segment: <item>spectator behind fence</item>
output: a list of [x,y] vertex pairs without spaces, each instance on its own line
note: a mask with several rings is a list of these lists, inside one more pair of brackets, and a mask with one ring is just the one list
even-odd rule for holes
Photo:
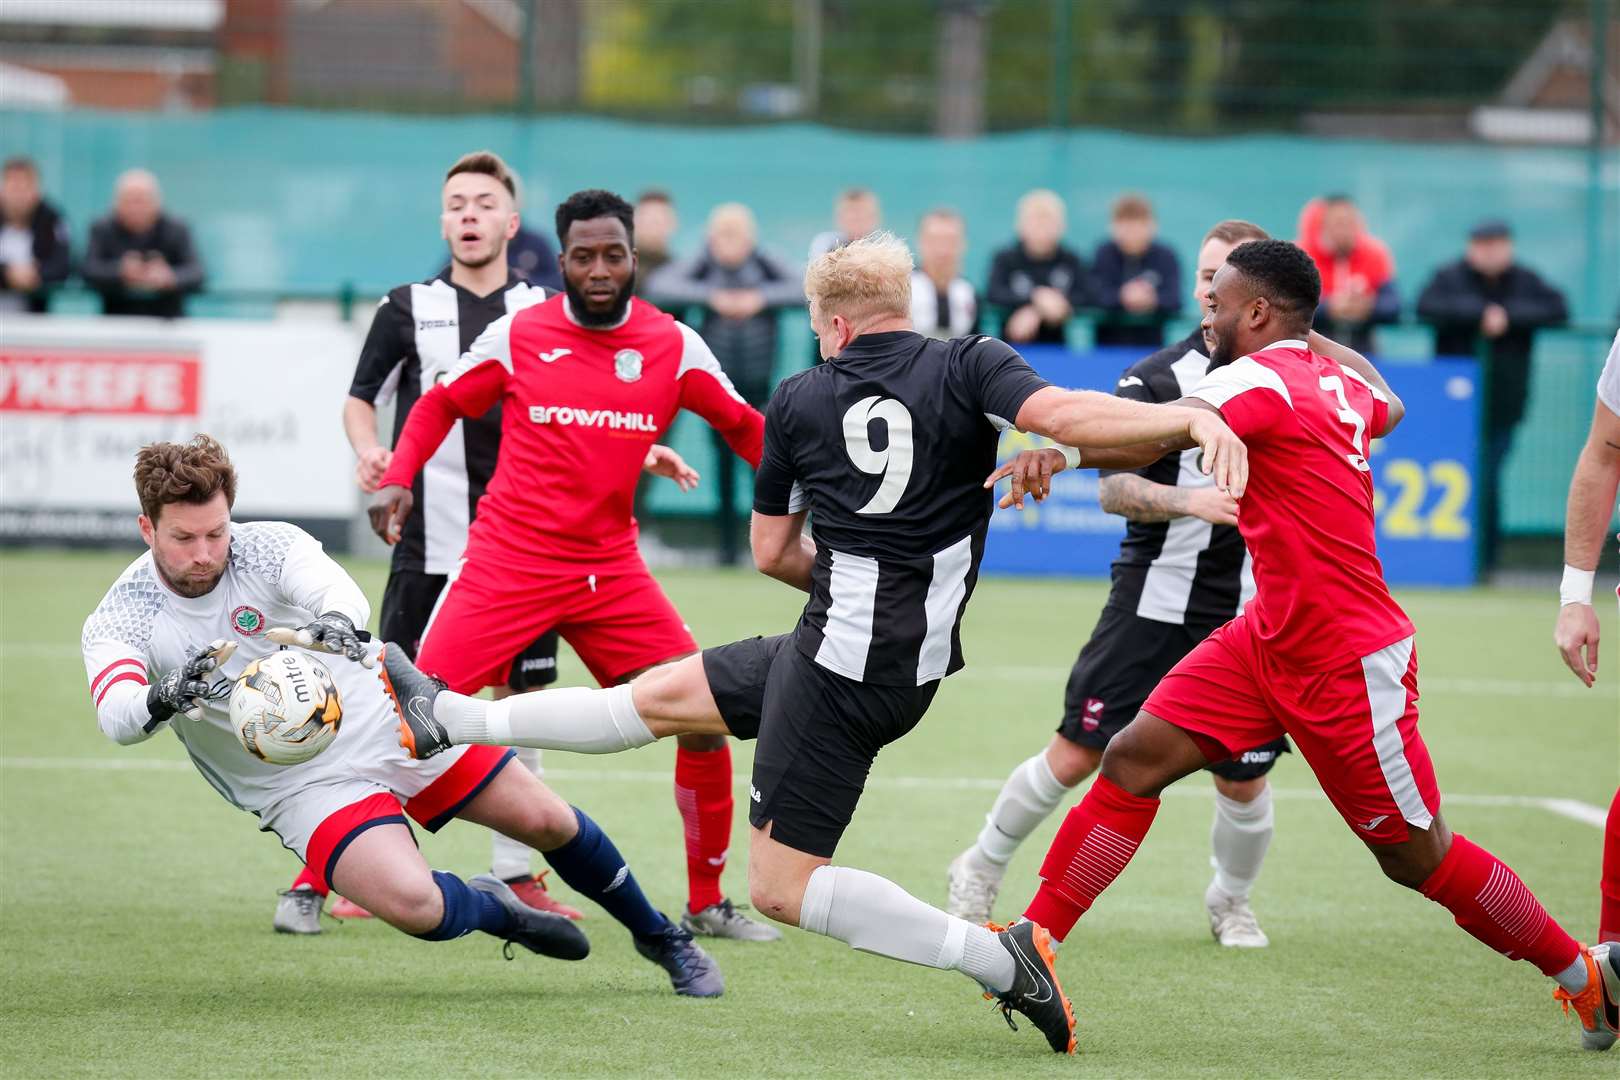
[[1157,225],[1152,205],[1143,195],[1128,193],[1116,199],[1111,209],[1110,239],[1097,246],[1092,267],[1093,301],[1105,310],[1094,330],[1097,346],[1137,346],[1157,349],[1164,344],[1164,323],[1179,312],[1182,302],[1179,260],[1172,249],[1156,239]]
[[[668,307],[702,307],[697,327],[740,396],[761,410],[769,398],[778,350],[778,309],[803,304],[804,298],[798,269],[758,247],[753,211],[738,202],[716,206],[709,217],[705,250],[693,257],[671,263],[651,278],[646,289],[652,301]],[[734,456],[716,434],[721,559],[728,564],[737,560],[741,533],[735,507]]]
[[112,315],[140,315],[173,318],[183,314],[184,296],[203,287],[204,271],[185,222],[164,212],[157,179],[147,170],[132,169],[118,177],[112,211],[91,227],[82,273],[87,283],[101,295],[104,313]]
[[917,249],[920,265],[911,275],[911,313],[913,328],[919,333],[941,339],[967,335],[979,328],[979,303],[976,288],[961,273],[965,244],[965,226],[962,216],[954,209],[938,208],[925,213],[918,224]]
[[57,209],[42,198],[37,167],[31,159],[13,156],[0,167],[0,312],[28,311],[38,313],[46,311],[49,288],[66,280],[70,267],[70,243],[66,225]]
[[672,198],[667,192],[659,189],[648,189],[638,196],[634,211],[634,231],[637,253],[637,271],[636,294],[646,296],[646,285],[656,273],[673,260],[670,244],[678,227],[678,219]]
[[1418,316],[1434,326],[1436,355],[1480,355],[1487,367],[1485,474],[1480,480],[1479,524],[1482,531],[1483,570],[1494,566],[1500,521],[1500,475],[1517,427],[1528,406],[1533,338],[1537,329],[1566,323],[1569,313],[1564,295],[1529,268],[1516,264],[1511,229],[1504,221],[1490,220],[1479,223],[1471,232],[1463,258],[1437,270],[1418,298]]
[[1375,352],[1373,326],[1396,322],[1400,313],[1400,298],[1394,282],[1395,264],[1388,247],[1368,232],[1361,211],[1347,194],[1332,194],[1308,202],[1301,211],[1298,225],[1299,245],[1311,255],[1322,278],[1322,300],[1312,326],[1326,335],[1364,353]]
[[1066,208],[1062,199],[1052,191],[1039,189],[1026,193],[1017,204],[1016,242],[996,253],[992,263],[986,298],[989,303],[1007,310],[1000,336],[1008,342],[1065,344],[1066,323],[1076,309],[1088,303],[1087,273],[1081,257],[1061,243],[1066,227]]
[[835,228],[818,234],[811,240],[807,260],[813,262],[816,258],[849,242],[877,231],[882,225],[881,205],[875,193],[863,187],[851,187],[840,193],[834,208]]
[[[556,251],[544,231],[531,228],[520,219],[519,229],[507,244],[506,258],[508,267],[529,284],[562,291],[564,287]],[[520,212],[525,204],[523,184],[515,174],[509,174],[513,182],[515,206]]]

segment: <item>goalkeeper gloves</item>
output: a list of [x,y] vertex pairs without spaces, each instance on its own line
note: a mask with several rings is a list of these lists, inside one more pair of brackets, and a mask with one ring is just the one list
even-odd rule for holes
[[311,622],[297,629],[295,643],[303,647],[342,655],[352,661],[371,666],[360,636],[351,620],[341,613],[328,612],[319,616]]
[[233,643],[220,638],[191,652],[182,666],[165,674],[149,687],[146,704],[153,727],[179,713],[194,721],[202,719],[202,701],[214,699],[216,691],[206,677],[229,659],[236,647]]

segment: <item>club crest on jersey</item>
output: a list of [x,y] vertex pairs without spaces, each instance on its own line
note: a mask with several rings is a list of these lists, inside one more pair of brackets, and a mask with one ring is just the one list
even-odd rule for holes
[[265,630],[265,618],[262,612],[248,605],[243,605],[234,609],[231,616],[232,627],[239,633],[245,636],[257,636]]
[[622,381],[629,383],[641,379],[643,367],[643,356],[639,351],[632,349],[624,349],[617,352],[614,357],[614,367],[616,376]]

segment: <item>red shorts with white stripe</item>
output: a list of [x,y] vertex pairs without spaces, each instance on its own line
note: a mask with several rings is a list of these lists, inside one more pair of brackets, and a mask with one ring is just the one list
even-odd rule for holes
[[1441,803],[1430,757],[1417,729],[1417,658],[1410,636],[1374,653],[1323,671],[1303,672],[1286,666],[1255,638],[1245,616],[1240,615],[1210,635],[1172,669],[1145,702],[1142,710],[1193,733],[1207,753],[1234,755],[1287,734],[1311,766],[1328,798],[1357,834],[1369,843],[1398,843],[1407,839],[1409,826],[1427,830]]
[[471,694],[486,686],[506,686],[513,661],[541,634],[554,628],[574,650],[600,685],[613,685],[631,672],[698,651],[694,637],[656,580],[639,560],[611,573],[562,575],[532,572],[493,552],[470,552],[445,589],[427,627],[415,662],[422,670],[443,680],[454,691]]
[[[403,799],[396,792],[378,791],[325,813],[300,853],[309,869],[330,889],[332,871],[346,847],[363,832],[384,824],[407,824],[406,814],[430,832],[436,832],[459,814],[462,809],[487,786],[515,752],[503,747],[475,745],[466,747],[446,770],[415,794]],[[311,810],[316,802],[338,798],[341,785],[328,791],[318,789],[300,794]]]

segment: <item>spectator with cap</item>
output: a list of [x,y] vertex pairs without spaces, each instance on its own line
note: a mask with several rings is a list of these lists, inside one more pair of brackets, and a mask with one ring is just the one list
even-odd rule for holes
[[1298,244],[1314,259],[1322,280],[1322,299],[1312,326],[1317,330],[1364,353],[1375,352],[1373,326],[1396,322],[1400,313],[1400,298],[1394,281],[1395,263],[1387,245],[1368,231],[1362,213],[1348,194],[1336,193],[1309,201],[1302,210],[1298,225]]
[[12,157],[0,169],[0,312],[28,311],[38,313],[46,312],[49,288],[66,280],[70,267],[70,243],[66,225],[58,210],[42,197],[37,166],[27,157]]
[[919,223],[916,243],[919,266],[911,275],[911,314],[913,327],[918,333],[942,339],[974,333],[979,327],[979,303],[976,288],[961,273],[965,244],[965,226],[962,216],[954,209],[943,207],[925,212]]
[[671,242],[678,227],[678,219],[671,195],[660,189],[647,189],[638,196],[634,209],[634,231],[637,259],[636,295],[646,296],[646,284],[656,273],[673,260]]
[[118,177],[112,211],[92,226],[82,270],[86,282],[101,295],[104,313],[112,315],[138,315],[171,318],[182,316],[185,296],[203,287],[204,268],[193,245],[190,229],[182,220],[165,212],[157,179],[145,169],[131,169]]
[[1092,265],[1092,288],[1095,301],[1104,311],[1094,329],[1094,340],[1098,346],[1137,346],[1156,349],[1164,344],[1164,323],[1179,312],[1182,300],[1179,260],[1172,248],[1156,239],[1157,226],[1152,204],[1141,194],[1127,193],[1116,199],[1111,209],[1110,238],[1097,246]]
[[1463,257],[1438,269],[1421,293],[1417,309],[1420,318],[1434,326],[1436,355],[1479,355],[1487,368],[1485,474],[1481,479],[1480,519],[1485,570],[1494,565],[1499,527],[1501,469],[1511,448],[1514,432],[1526,411],[1530,394],[1532,349],[1536,330],[1567,323],[1568,309],[1564,295],[1529,268],[1516,263],[1511,229],[1505,221],[1491,218],[1473,227]]
[[[650,298],[663,307],[701,309],[695,324],[741,398],[762,410],[770,397],[778,350],[778,316],[781,309],[805,303],[799,269],[758,246],[755,217],[750,209],[741,203],[728,203],[715,207],[709,216],[705,249],[697,255],[670,263],[651,277],[646,288]],[[735,509],[735,457],[716,434],[722,560],[736,562],[741,534]]]
[[807,260],[812,263],[816,258],[849,242],[877,231],[882,225],[881,205],[876,194],[865,187],[850,187],[841,192],[834,206],[835,228],[818,234],[811,240]]
[[1039,189],[1026,193],[1017,204],[1014,243],[994,254],[987,291],[987,302],[1008,311],[999,336],[1011,343],[1065,344],[1067,322],[1076,309],[1087,304],[1089,296],[1086,268],[1080,256],[1061,243],[1066,230],[1066,206],[1061,198],[1051,190]]

